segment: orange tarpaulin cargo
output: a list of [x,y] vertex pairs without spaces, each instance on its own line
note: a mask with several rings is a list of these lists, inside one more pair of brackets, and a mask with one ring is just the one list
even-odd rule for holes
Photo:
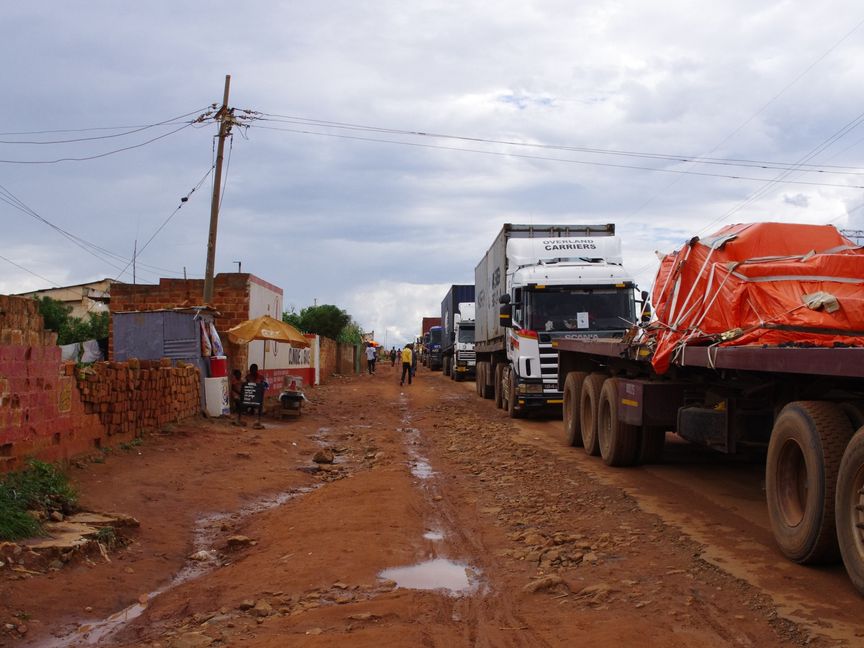
[[730,225],[709,237],[692,239],[677,252],[664,257],[656,278],[652,296],[656,319],[650,328],[656,344],[652,360],[655,371],[664,373],[679,351],[687,345],[796,345],[809,346],[864,345],[864,249],[842,236],[833,226],[768,223]]

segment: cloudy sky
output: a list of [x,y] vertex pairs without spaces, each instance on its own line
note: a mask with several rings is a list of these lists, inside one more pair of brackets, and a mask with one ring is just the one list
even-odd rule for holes
[[130,258],[138,240],[137,282],[154,284],[160,277],[204,274],[216,125],[211,121],[189,124],[222,98],[225,74],[232,75],[230,103],[243,117],[230,142],[216,257],[216,272],[248,271],[284,288],[286,306],[332,303],[346,309],[382,342],[399,343],[415,335],[422,315],[435,315],[449,283],[473,283],[473,269],[503,223],[616,223],[627,263],[642,287],[649,288],[656,265],[654,250],[669,251],[691,236],[708,233],[726,223],[759,220],[830,223],[842,228],[864,228],[864,83],[864,8],[858,0],[805,1],[591,0],[405,1],[233,2],[48,2],[4,4],[0,12],[4,64],[0,164],[0,294],[112,277],[131,282]]

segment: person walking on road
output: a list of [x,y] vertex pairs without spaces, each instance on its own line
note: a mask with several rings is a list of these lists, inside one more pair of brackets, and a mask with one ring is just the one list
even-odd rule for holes
[[377,352],[375,348],[372,344],[367,344],[366,353],[368,368],[368,372],[370,375],[375,373],[375,367]]
[[404,385],[406,374],[408,378],[408,385],[412,384],[412,369],[413,353],[410,344],[406,344],[401,353],[402,367],[402,371],[400,385]]
[[396,347],[394,346],[391,350],[389,354],[391,362],[391,367],[395,366],[396,359],[398,354]]

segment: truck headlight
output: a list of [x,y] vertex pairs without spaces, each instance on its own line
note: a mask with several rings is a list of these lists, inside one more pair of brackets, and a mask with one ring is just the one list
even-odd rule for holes
[[543,385],[536,383],[520,383],[518,386],[518,393],[527,394],[534,394],[543,392]]

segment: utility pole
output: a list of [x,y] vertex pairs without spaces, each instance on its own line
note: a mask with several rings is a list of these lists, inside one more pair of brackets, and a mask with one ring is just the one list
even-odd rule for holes
[[230,75],[226,75],[222,106],[216,114],[215,119],[220,122],[216,158],[210,221],[204,282],[203,302],[205,306],[212,304],[214,288],[214,277],[215,255],[222,175],[222,168],[224,152],[224,144],[233,124],[233,116],[228,106],[230,83]]

